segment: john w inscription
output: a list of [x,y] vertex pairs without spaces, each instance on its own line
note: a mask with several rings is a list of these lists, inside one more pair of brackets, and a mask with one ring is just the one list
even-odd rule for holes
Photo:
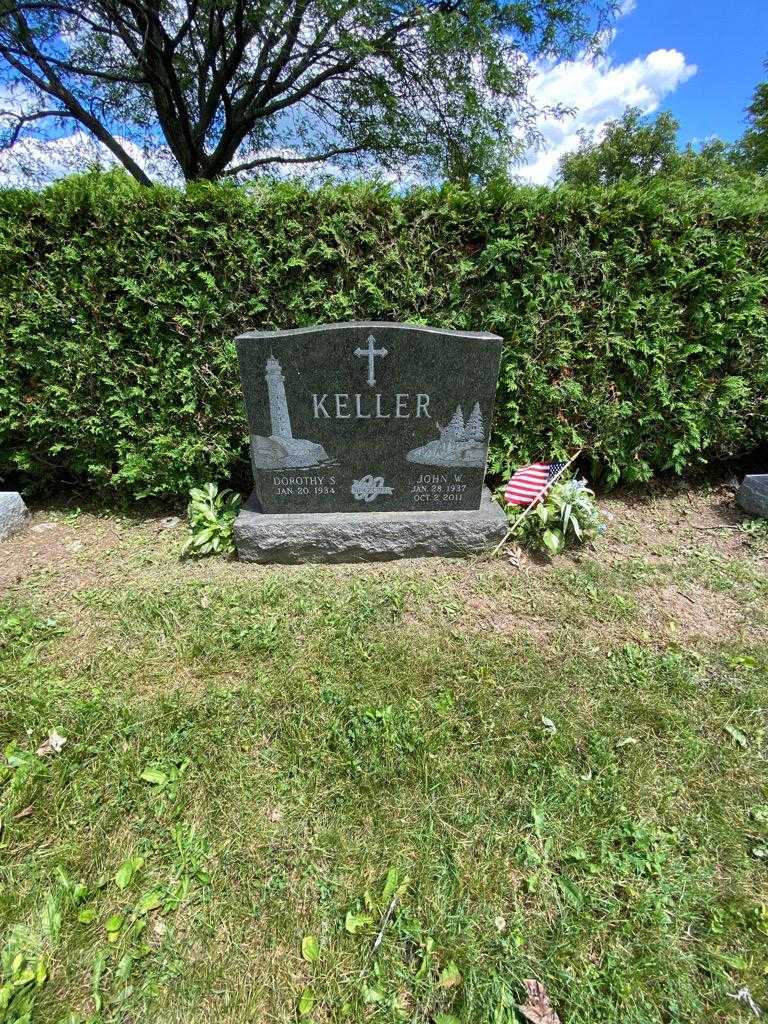
[[236,339],[249,431],[256,495],[263,512],[443,511],[479,509],[482,491],[502,340],[493,334],[447,331],[407,324],[355,322],[283,331],[246,333]]

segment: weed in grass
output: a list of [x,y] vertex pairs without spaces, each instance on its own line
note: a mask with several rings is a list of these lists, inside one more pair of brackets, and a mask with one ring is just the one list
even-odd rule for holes
[[768,518],[755,518],[742,523],[740,529],[750,537],[757,540],[762,541],[768,540]]

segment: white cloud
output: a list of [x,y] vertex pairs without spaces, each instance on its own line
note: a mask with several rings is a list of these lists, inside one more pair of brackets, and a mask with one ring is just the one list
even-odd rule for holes
[[544,140],[539,150],[529,152],[527,164],[516,169],[516,173],[526,181],[541,184],[552,179],[561,156],[577,148],[580,130],[600,132],[608,120],[619,117],[628,105],[638,107],[646,113],[654,112],[666,96],[697,72],[696,66],[687,62],[685,55],[675,49],[658,49],[643,57],[617,64],[607,54],[595,59],[583,58],[539,67],[531,82],[532,96],[540,106],[564,105],[574,110],[573,114],[562,118],[546,117],[538,125]]
[[[0,152],[0,186],[21,187],[48,183],[72,173],[91,167],[106,169],[122,165],[107,147],[83,129],[78,129],[70,134],[48,139],[38,138],[23,138],[10,149]],[[133,142],[118,135],[116,140],[126,153],[152,177],[172,183],[181,183],[181,176],[175,162],[163,146],[146,151]]]

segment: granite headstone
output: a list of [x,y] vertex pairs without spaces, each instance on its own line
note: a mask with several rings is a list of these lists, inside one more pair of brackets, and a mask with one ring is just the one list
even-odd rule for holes
[[768,518],[768,474],[753,474],[745,476],[736,497],[737,502],[742,509],[749,514]]
[[236,339],[249,428],[255,490],[234,523],[235,542],[241,560],[267,562],[339,562],[435,555],[459,556],[484,550],[504,539],[507,517],[483,483],[502,339],[490,334],[453,332],[406,324],[355,322],[285,331],[248,333]]
[[354,322],[290,330],[246,333],[236,339],[249,431],[256,500],[264,513],[319,513],[465,511],[480,509],[502,340],[493,334],[451,331],[398,323]]
[[20,494],[12,491],[0,491],[0,541],[5,540],[25,527],[29,518],[29,512]]

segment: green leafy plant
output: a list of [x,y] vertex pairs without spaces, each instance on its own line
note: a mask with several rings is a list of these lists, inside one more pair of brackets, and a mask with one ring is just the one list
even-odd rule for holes
[[202,488],[193,488],[189,491],[191,500],[188,506],[189,536],[182,550],[182,557],[201,557],[214,554],[231,554],[234,550],[233,525],[239,511],[241,502],[240,496],[227,489],[220,491],[214,483],[208,483]]
[[44,985],[47,976],[45,964],[42,960],[28,962],[20,952],[15,956],[6,969],[0,991],[0,1020],[5,1024],[27,1024],[36,1001],[36,991]]
[[741,524],[740,529],[754,539],[763,540],[768,540],[768,518],[756,518],[747,521]]
[[545,499],[526,515],[524,509],[516,506],[506,506],[510,527],[515,528],[516,522],[520,523],[513,536],[514,540],[528,548],[542,551],[550,555],[558,555],[567,548],[588,542],[604,531],[604,524],[596,503],[594,491],[588,487],[586,480],[563,476],[551,489]]

